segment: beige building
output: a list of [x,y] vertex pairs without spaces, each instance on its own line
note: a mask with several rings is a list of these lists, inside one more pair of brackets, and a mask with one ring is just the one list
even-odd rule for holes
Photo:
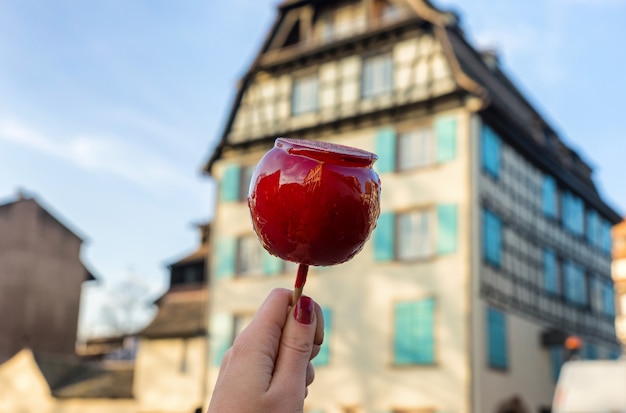
[[209,252],[208,238],[209,225],[200,225],[200,244],[196,250],[170,265],[170,288],[157,302],[159,310],[150,324],[134,336],[105,338],[87,341],[78,348],[80,357],[74,354],[62,355],[27,349],[23,349],[4,363],[0,363],[0,413],[199,413],[207,397],[207,364],[208,344],[207,327],[208,293],[206,265]]
[[258,55],[240,83],[228,122],[205,171],[218,181],[221,189],[211,236],[215,251],[211,275],[210,313],[211,357],[209,387],[215,382],[222,354],[272,287],[292,287],[295,277],[295,265],[283,263],[263,251],[252,230],[246,199],[252,169],[278,136],[329,141],[373,151],[380,156],[375,166],[382,179],[382,212],[373,236],[356,259],[331,268],[312,268],[304,291],[323,307],[327,326],[325,343],[316,361],[316,378],[305,404],[309,412],[548,412],[562,359],[563,338],[576,333],[586,344],[583,354],[590,358],[614,358],[619,352],[614,325],[610,227],[621,219],[596,191],[590,166],[564,142],[500,69],[494,53],[482,53],[467,42],[455,13],[440,10],[425,0],[301,1],[284,1]]
[[616,308],[617,312],[616,323],[616,328],[618,337],[622,343],[623,347],[626,347],[626,220],[625,220],[613,227],[612,233],[613,239],[613,261],[612,274],[615,285]]

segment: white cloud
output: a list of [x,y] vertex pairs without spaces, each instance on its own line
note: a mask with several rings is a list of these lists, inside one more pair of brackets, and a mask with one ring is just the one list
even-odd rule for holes
[[141,147],[116,137],[108,137],[88,135],[79,136],[69,139],[55,139],[44,135],[33,129],[12,119],[0,119],[0,140],[9,141],[68,162],[84,170],[111,175],[124,179],[151,191],[176,188],[187,189],[192,189],[190,178],[186,176],[170,162],[157,154],[150,151],[149,147]]

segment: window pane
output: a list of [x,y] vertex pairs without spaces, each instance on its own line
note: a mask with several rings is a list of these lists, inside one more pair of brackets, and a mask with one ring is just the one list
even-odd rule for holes
[[431,128],[422,128],[417,130],[399,134],[398,138],[399,140],[398,144],[399,148],[398,154],[399,170],[405,170],[433,163],[433,136]]
[[393,88],[393,62],[390,54],[386,54],[363,59],[362,78],[362,97],[371,97],[391,92]]
[[295,115],[316,111],[318,108],[318,80],[317,75],[306,76],[308,77],[296,78],[294,81],[292,91],[292,114]]
[[240,238],[239,242],[238,257],[238,275],[249,275],[262,274],[263,268],[263,262],[262,247],[255,235]]
[[397,225],[398,243],[398,258],[401,260],[407,260],[426,257],[432,254],[432,246],[430,230],[430,214],[428,210],[423,210],[404,214],[398,215]]

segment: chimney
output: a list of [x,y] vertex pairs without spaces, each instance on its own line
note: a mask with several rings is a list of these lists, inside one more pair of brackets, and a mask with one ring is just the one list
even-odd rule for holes
[[495,71],[499,66],[499,55],[496,49],[486,49],[480,52],[482,59],[485,64],[491,71]]

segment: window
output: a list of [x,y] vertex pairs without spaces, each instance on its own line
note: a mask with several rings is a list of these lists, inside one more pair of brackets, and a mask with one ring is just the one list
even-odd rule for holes
[[241,276],[258,275],[263,273],[263,248],[255,235],[240,237],[238,241],[237,262],[237,274]]
[[316,367],[328,365],[330,360],[330,337],[332,326],[332,310],[327,307],[322,307],[322,311],[324,319],[324,340],[321,346],[318,354],[312,362]]
[[366,58],[363,60],[362,75],[362,97],[366,98],[378,96],[392,92],[393,88],[393,62],[391,54],[384,54]]
[[562,196],[562,224],[565,229],[576,235],[582,236],[584,232],[584,205],[582,199],[565,190]]
[[319,87],[317,74],[307,76],[294,79],[293,83],[291,101],[291,109],[292,115],[298,115],[317,111],[319,102]]
[[502,312],[493,308],[487,308],[487,349],[488,367],[504,370],[508,368],[507,333],[506,321],[505,314]]
[[542,186],[542,204],[543,212],[546,217],[553,218],[557,218],[558,214],[558,194],[557,190],[556,181],[551,176],[545,175],[543,179]]
[[405,170],[417,167],[428,165],[433,162],[433,147],[432,143],[433,139],[432,129],[425,127],[412,131],[398,134],[398,170]]
[[612,317],[615,316],[615,307],[614,292],[613,285],[611,281],[605,281],[602,286],[602,294],[603,312],[604,314]]
[[590,300],[591,308],[593,312],[599,314],[603,313],[604,308],[603,301],[603,288],[602,281],[597,277],[591,277],[589,281],[590,285]]
[[600,247],[603,252],[607,254],[611,254],[612,245],[611,230],[611,223],[605,220],[602,220],[600,226]]
[[558,295],[561,291],[559,268],[557,258],[553,250],[547,249],[544,252],[544,289],[549,293]]
[[501,139],[489,126],[483,125],[481,136],[481,142],[482,166],[484,171],[488,174],[497,179],[499,177],[500,169],[500,163]]
[[432,247],[431,224],[432,218],[429,210],[420,210],[407,213],[399,214],[397,218],[397,240],[398,250],[397,252],[399,260],[409,260],[429,257],[432,253]]
[[379,158],[375,165],[379,173],[408,170],[437,163],[442,163],[454,160],[456,156],[457,128],[457,118],[453,116],[441,116],[435,118],[432,123],[399,133],[393,128],[383,128],[378,130],[376,134],[376,152]]
[[434,308],[435,302],[434,298],[422,299],[424,300],[415,301],[399,302],[395,304],[394,361],[397,365],[415,364],[434,364]]
[[458,224],[457,219],[458,213],[456,204],[442,204],[434,208],[429,208],[411,211],[404,213],[383,212],[379,217],[373,237],[375,260],[380,262],[395,260],[412,260],[430,257],[435,254],[444,255],[456,252],[458,239],[457,230]]
[[600,219],[598,213],[592,209],[588,209],[586,216],[586,229],[585,227],[586,238],[589,245],[600,248],[601,244],[601,236]]
[[486,262],[492,265],[499,267],[501,262],[502,236],[502,224],[500,218],[492,212],[486,209],[483,212],[483,256]]
[[248,194],[252,176],[255,170],[255,166],[253,165],[242,166],[240,175],[241,177],[239,187],[239,200],[243,202],[247,201]]
[[587,298],[587,289],[585,273],[583,267],[568,260],[563,263],[564,283],[564,288],[565,298],[572,303],[582,305],[586,305],[588,301]]

